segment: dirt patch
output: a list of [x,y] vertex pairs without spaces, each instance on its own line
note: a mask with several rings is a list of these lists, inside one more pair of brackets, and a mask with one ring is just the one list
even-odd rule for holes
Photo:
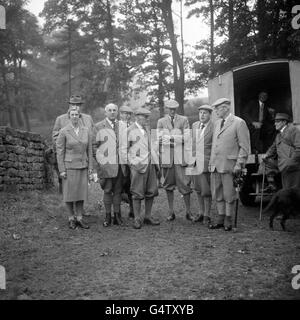
[[[7,289],[0,291],[0,299],[154,299],[300,299],[300,291],[293,290],[291,284],[292,277],[291,270],[294,265],[300,264],[300,220],[288,220],[287,225],[289,232],[282,232],[277,221],[275,227],[277,231],[269,231],[268,226],[268,215],[262,221],[258,221],[258,208],[248,208],[240,207],[239,226],[237,233],[227,233],[222,230],[209,230],[199,223],[193,224],[185,219],[183,202],[179,194],[176,194],[176,220],[170,223],[166,222],[167,204],[165,193],[161,188],[159,197],[154,200],[153,215],[161,221],[161,225],[156,227],[145,226],[140,230],[132,229],[132,221],[127,218],[128,212],[128,205],[122,204],[122,214],[125,219],[125,226],[102,227],[104,212],[99,209],[97,202],[102,199],[102,191],[98,185],[92,184],[90,188],[90,198],[85,210],[92,214],[85,220],[91,225],[89,230],[76,229],[72,230],[68,229],[66,211],[59,195],[54,191],[45,193],[35,192],[14,194],[0,193],[0,264],[6,268],[7,276]],[[193,212],[196,213],[196,196],[192,195]]]

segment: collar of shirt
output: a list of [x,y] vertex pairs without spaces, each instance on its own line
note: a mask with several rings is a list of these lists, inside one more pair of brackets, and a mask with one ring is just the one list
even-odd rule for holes
[[283,132],[287,126],[286,124],[280,131],[280,133],[284,133]]
[[135,122],[135,123],[142,133],[145,134],[145,129],[137,122]]
[[[173,118],[173,119],[175,122],[176,115],[176,113]],[[171,122],[172,118],[170,115],[169,115],[168,115]]]
[[116,124],[117,122],[116,118],[114,123],[113,125],[113,123],[110,119],[106,118],[106,119],[109,123],[112,128],[114,128],[114,124]]
[[262,104],[265,104],[263,102],[259,100],[259,105],[261,108]]
[[224,119],[224,126],[226,122],[231,115],[231,114],[230,112],[226,118],[222,118],[223,121]]

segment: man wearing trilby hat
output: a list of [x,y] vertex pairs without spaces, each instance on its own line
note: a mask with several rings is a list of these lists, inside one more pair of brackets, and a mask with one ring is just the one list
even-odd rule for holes
[[250,136],[248,128],[244,120],[230,113],[231,100],[225,98],[221,98],[214,102],[212,105],[219,119],[216,121],[214,131],[211,157],[209,165],[211,176],[211,183],[212,197],[216,201],[218,216],[217,224],[208,226],[212,229],[217,229],[222,228],[226,231],[232,230],[232,217],[234,213],[234,205],[237,195],[233,182],[234,175],[239,175],[246,163],[250,150]]
[[274,179],[273,177],[278,168],[281,173],[282,185],[283,188],[300,187],[300,131],[291,122],[289,115],[282,113],[277,113],[275,117],[275,127],[278,132],[274,142],[263,157],[263,160],[266,164],[267,179],[270,185],[263,191],[275,191],[276,187],[274,184]]

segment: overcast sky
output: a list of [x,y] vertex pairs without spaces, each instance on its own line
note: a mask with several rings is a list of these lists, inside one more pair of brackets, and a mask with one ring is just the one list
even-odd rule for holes
[[[195,18],[185,19],[188,10],[183,6],[183,35],[185,44],[195,45],[199,40],[203,39],[208,37],[209,31],[209,26],[202,22],[200,18]],[[44,4],[47,0],[30,0],[28,6],[27,4],[27,9],[36,15],[38,18],[41,24],[44,23],[42,19],[38,17],[38,14],[43,10]],[[180,20],[178,16],[176,16],[180,14],[180,6],[178,2],[174,2],[174,12],[173,16],[177,34],[180,34]]]

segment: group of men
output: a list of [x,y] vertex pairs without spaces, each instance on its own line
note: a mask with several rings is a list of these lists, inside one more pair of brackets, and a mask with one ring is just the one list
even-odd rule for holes
[[[94,156],[100,185],[104,192],[103,200],[105,208],[105,217],[103,225],[107,227],[113,224],[122,224],[121,205],[122,193],[127,192],[130,205],[129,217],[134,218],[134,229],[140,229],[143,224],[157,225],[161,223],[152,217],[152,206],[155,198],[158,194],[159,176],[163,176],[163,187],[166,191],[169,211],[166,221],[173,221],[176,217],[174,206],[174,189],[178,189],[184,201],[186,219],[196,222],[202,222],[211,229],[223,229],[227,231],[232,230],[232,218],[234,214],[234,204],[237,197],[237,193],[234,184],[234,177],[239,175],[245,166],[250,150],[250,133],[246,121],[236,116],[231,113],[231,101],[226,98],[220,98],[211,105],[198,106],[199,120],[193,124],[191,131],[187,117],[177,114],[178,103],[174,100],[165,101],[166,115],[157,121],[157,129],[151,132],[149,122],[151,112],[145,108],[140,108],[134,111],[128,106],[119,107],[112,103],[105,106],[105,119],[94,125],[91,116],[81,113],[82,124],[90,129],[94,137]],[[57,118],[53,131],[54,142],[60,129],[65,126],[68,119],[63,115]],[[194,216],[191,212],[191,194],[194,190],[197,194],[199,213]],[[213,222],[211,218],[211,207],[212,199],[216,201],[217,215],[217,221]],[[82,101],[79,96],[72,96],[69,103],[80,108]],[[141,201],[145,199],[145,216],[142,220],[141,207]],[[217,121],[212,121],[212,114],[214,110],[217,117]]]

